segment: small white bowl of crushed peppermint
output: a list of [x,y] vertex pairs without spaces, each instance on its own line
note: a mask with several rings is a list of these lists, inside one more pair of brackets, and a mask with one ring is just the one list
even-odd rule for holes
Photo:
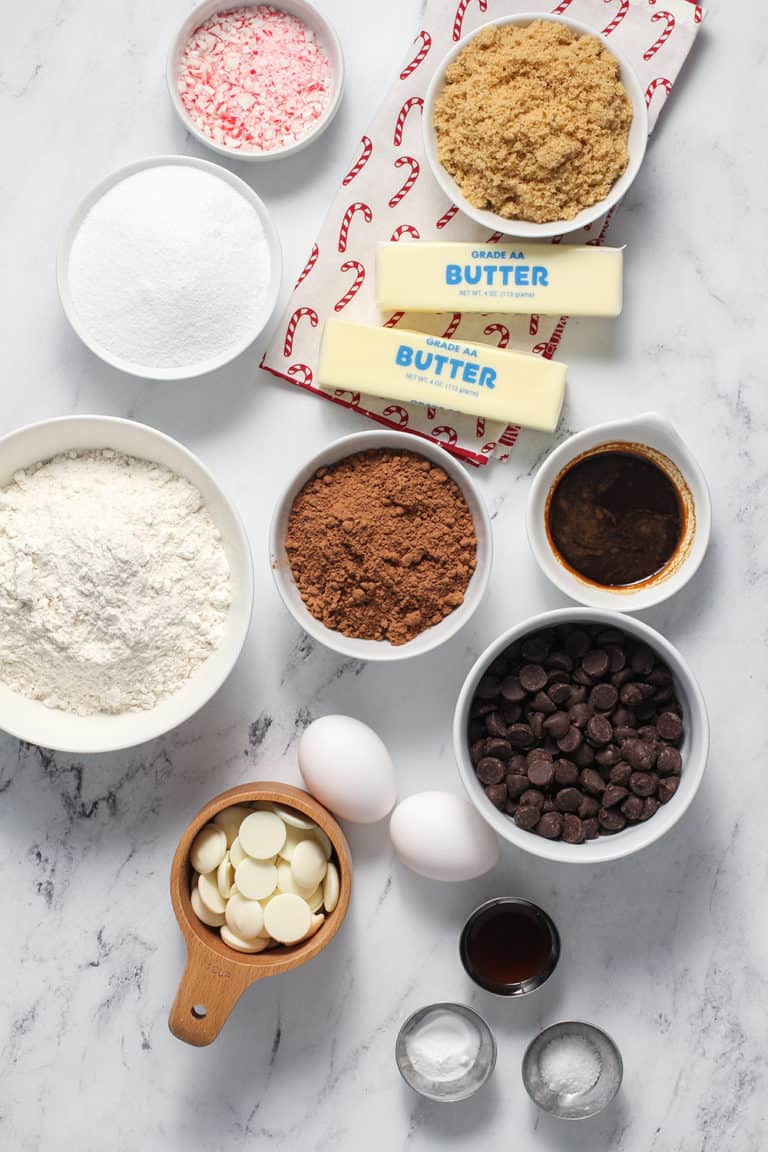
[[168,55],[166,76],[172,104],[186,130],[204,145],[222,155],[244,161],[262,161],[285,157],[304,149],[326,129],[337,112],[343,91],[344,63],[341,46],[334,28],[315,6],[305,0],[282,0],[277,6],[253,0],[237,3],[207,0],[192,11],[180,27]]
[[100,753],[131,747],[163,735],[193,716],[223,684],[238,658],[248,632],[253,600],[253,576],[250,546],[238,513],[202,462],[178,442],[149,427],[126,419],[77,415],[25,426],[0,439],[0,728],[29,743],[74,754]]

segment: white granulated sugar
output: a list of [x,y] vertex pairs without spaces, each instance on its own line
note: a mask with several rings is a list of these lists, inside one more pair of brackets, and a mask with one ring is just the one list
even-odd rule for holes
[[550,1090],[560,1095],[580,1095],[592,1088],[599,1078],[601,1071],[600,1055],[590,1041],[578,1034],[565,1034],[549,1040],[540,1057],[540,1072]]
[[58,709],[78,713],[119,713],[150,708],[180,687],[220,643],[231,597],[229,567],[218,531],[196,486],[162,466],[105,449],[60,455],[22,471],[0,493],[0,680],[9,688]]
[[269,248],[262,223],[253,205],[230,184],[207,172],[187,166],[167,165],[142,170],[111,187],[86,215],[74,239],[68,263],[68,280],[74,312],[91,340],[104,351],[146,371],[191,368],[213,361],[241,344],[261,326],[272,272]]

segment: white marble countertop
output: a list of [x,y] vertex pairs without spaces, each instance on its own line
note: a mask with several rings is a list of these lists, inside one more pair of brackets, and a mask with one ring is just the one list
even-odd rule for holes
[[[242,660],[219,696],[184,728],[135,751],[83,760],[0,739],[0,1147],[9,1152],[306,1150],[523,1148],[528,1152],[757,1152],[765,1146],[768,935],[761,892],[768,876],[765,798],[768,668],[766,637],[768,408],[760,343],[766,325],[762,199],[766,180],[764,76],[768,29],[757,0],[714,5],[612,236],[627,245],[627,308],[615,324],[572,322],[561,351],[571,368],[566,431],[654,407],[676,421],[712,482],[715,529],[704,569],[676,600],[646,614],[693,662],[712,710],[712,753],[702,788],[688,816],[653,850],[610,867],[567,870],[507,849],[495,872],[469,885],[441,886],[406,873],[392,859],[385,828],[348,829],[356,866],[352,908],[340,938],[310,966],[251,989],[212,1048],[192,1050],[170,1036],[165,1020],[183,964],[183,949],[166,890],[175,841],[199,805],[225,787],[261,776],[296,780],[295,735],[309,719],[330,711],[348,712],[374,725],[393,750],[403,795],[428,787],[459,788],[448,736],[457,690],[473,658],[504,626],[563,600],[539,575],[525,543],[523,514],[530,475],[547,442],[528,438],[507,465],[489,467],[480,479],[494,517],[497,557],[489,595],[470,627],[439,652],[396,670],[344,662],[301,637],[273,590],[264,541],[272,505],[289,471],[333,437],[362,426],[359,419],[261,376],[256,348],[212,382],[145,384],[104,367],[79,344],[59,309],[52,267],[58,240],[75,203],[106,172],[147,154],[197,150],[177,124],[164,88],[164,53],[189,0],[40,0],[6,11],[0,58],[0,116],[4,153],[0,182],[3,401],[0,431],[57,414],[100,412],[145,420],[187,444],[213,469],[240,507],[253,543],[257,581],[256,616]],[[285,246],[287,283],[299,269],[336,183],[403,52],[404,26],[417,30],[418,0],[388,0],[373,21],[370,3],[324,0],[348,53],[348,95],[337,121],[320,145],[282,164],[241,169],[272,209]],[[472,989],[457,962],[457,930],[476,902],[500,892],[525,895],[544,904],[560,925],[565,950],[557,975],[542,992],[522,1003],[503,1002]],[[485,1013],[499,1040],[495,1078],[473,1101],[456,1107],[424,1103],[402,1086],[392,1058],[396,1030],[410,1010],[436,999],[461,999]],[[518,1069],[527,1040],[549,1021],[576,1017],[602,1024],[618,1041],[625,1059],[624,1090],[603,1117],[571,1126],[538,1114],[524,1094]],[[296,430],[292,444],[274,443],[271,422],[289,410]]]

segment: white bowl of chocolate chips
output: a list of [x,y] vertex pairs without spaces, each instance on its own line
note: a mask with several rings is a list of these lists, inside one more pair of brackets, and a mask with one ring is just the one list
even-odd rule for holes
[[503,633],[476,661],[462,688],[454,717],[454,748],[462,783],[479,813],[503,839],[536,856],[560,862],[594,864],[628,856],[657,841],[675,825],[693,800],[702,778],[709,748],[709,721],[702,692],[686,661],[668,641],[645,623],[612,611],[577,607],[538,614]]

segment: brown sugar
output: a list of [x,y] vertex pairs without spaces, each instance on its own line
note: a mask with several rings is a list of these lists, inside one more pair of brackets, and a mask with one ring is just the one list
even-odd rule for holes
[[580,211],[605,198],[627,165],[632,106],[620,77],[619,64],[597,36],[576,36],[565,24],[537,19],[527,26],[507,25],[487,28],[474,37],[446,70],[445,83],[435,103],[434,121],[439,159],[472,206],[491,210],[504,217],[541,223],[574,218]]
[[297,587],[309,612],[329,628],[357,638],[390,641],[394,646],[406,643],[459,607],[476,565],[477,543],[472,516],[461,490],[443,469],[414,452],[374,450],[349,456],[330,468],[322,468],[302,487],[291,508],[285,545]]

